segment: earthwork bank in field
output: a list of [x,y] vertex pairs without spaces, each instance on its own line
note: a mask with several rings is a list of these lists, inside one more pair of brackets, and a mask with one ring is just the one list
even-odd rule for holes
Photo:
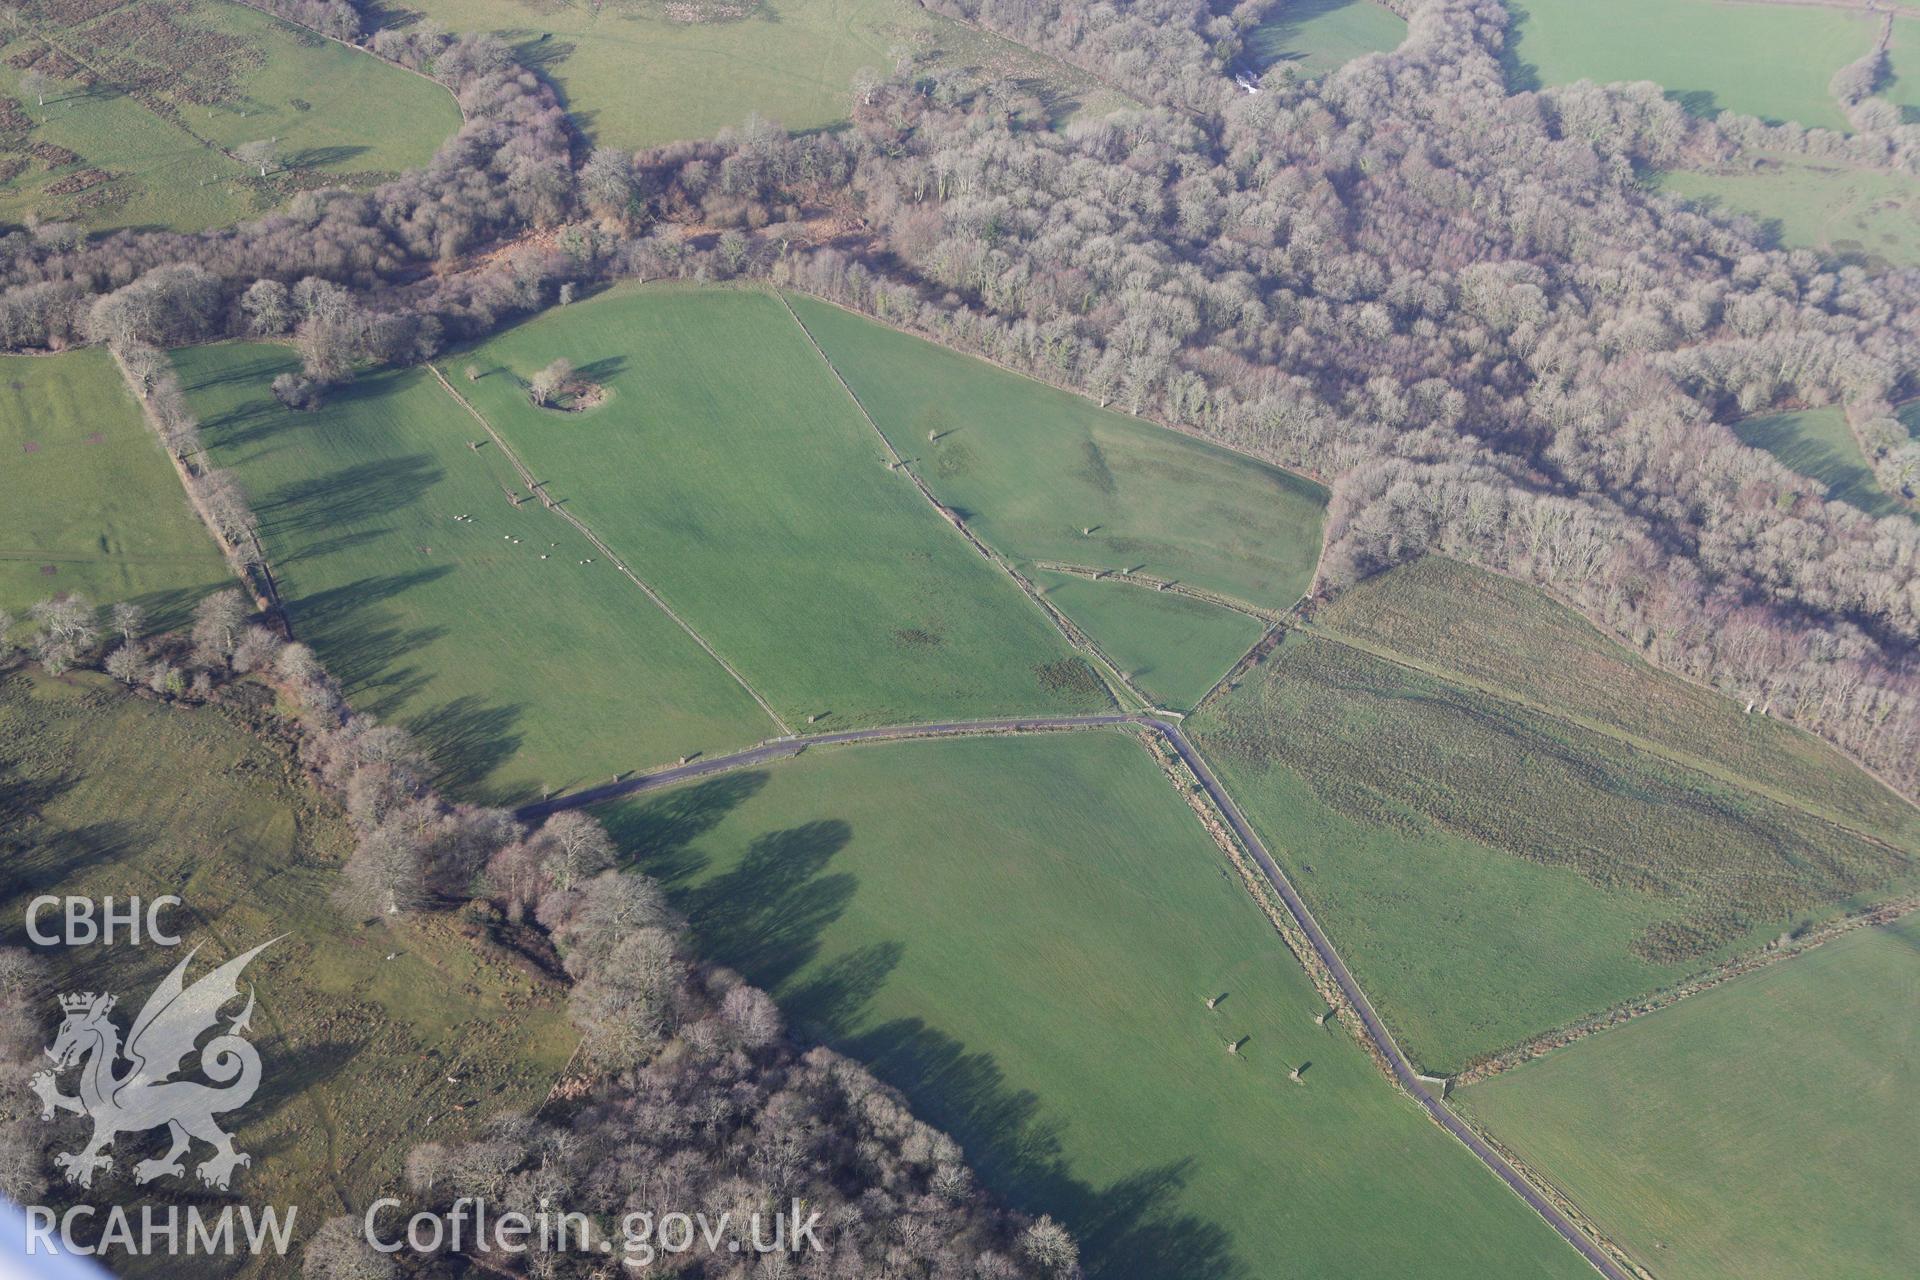
[[1316,1277],[1580,1277],[1587,1266],[1495,1178],[1390,1087],[1338,1022],[1316,1023],[1324,1007],[1295,960],[1153,759],[1129,734],[1104,731],[823,748],[790,761],[618,805],[604,815],[640,868],[665,880],[707,951],[775,994],[803,1035],[823,1038],[907,1092],[918,1114],[954,1135],[991,1188],[1031,1210],[1055,1213],[1077,1233],[1091,1277],[1250,1279],[1288,1273]]
[[22,617],[30,604],[59,592],[79,592],[99,604],[127,601],[146,607],[157,627],[177,627],[186,621],[191,603],[203,593],[227,585],[231,576],[219,550],[190,507],[170,461],[144,419],[111,356],[101,348],[48,357],[0,357],[0,608]]

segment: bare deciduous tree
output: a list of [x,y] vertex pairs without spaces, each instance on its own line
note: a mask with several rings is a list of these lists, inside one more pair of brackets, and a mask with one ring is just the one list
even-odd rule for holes
[[327,1219],[313,1234],[302,1254],[302,1275],[305,1280],[386,1280],[399,1274],[397,1266],[391,1257],[374,1249],[367,1239],[361,1220],[348,1214]]
[[106,657],[104,668],[109,675],[130,686],[142,679],[146,671],[146,661],[137,644],[127,643],[116,648]]
[[224,665],[237,648],[246,619],[252,611],[243,593],[236,589],[228,589],[205,597],[195,608],[192,636],[197,654],[205,665]]
[[564,358],[556,358],[531,378],[528,385],[529,398],[535,405],[546,406],[571,383],[574,373],[572,363]]
[[120,602],[112,606],[110,613],[112,629],[121,635],[123,642],[130,645],[144,635],[147,621],[147,614],[144,608],[131,602]]
[[260,178],[268,177],[268,171],[278,153],[278,141],[271,139],[264,139],[242,143],[235,147],[234,154],[243,163],[256,169]]

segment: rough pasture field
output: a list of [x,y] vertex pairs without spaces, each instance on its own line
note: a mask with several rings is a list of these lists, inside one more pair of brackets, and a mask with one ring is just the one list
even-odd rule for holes
[[1914,880],[1912,855],[1554,712],[1421,672],[1334,639],[1295,635],[1188,724],[1190,734],[1221,770],[1254,823],[1298,877],[1297,883],[1418,1060],[1432,1069],[1455,1069],[1499,1048],[1662,985],[1673,977]]
[[1748,168],[1707,171],[1680,170],[1661,173],[1653,179],[1663,190],[1756,219],[1779,245],[1789,248],[1811,248],[1874,270],[1920,265],[1920,188],[1909,175],[1860,169],[1801,156],[1765,155]]
[[[222,225],[265,211],[299,189],[320,185],[367,185],[387,175],[424,164],[460,123],[459,110],[446,89],[352,49],[228,0],[195,0],[179,5],[81,3],[77,0],[39,0],[22,6],[22,21],[0,53],[0,219],[70,220],[95,228],[157,225],[186,231]],[[233,148],[262,139],[275,139],[279,152],[268,178],[231,157]],[[43,104],[23,94],[20,80],[28,69],[51,75],[59,83]]]
[[520,0],[425,0],[416,7],[454,31],[490,30],[500,33],[559,87],[574,118],[596,143],[632,149],[709,136],[756,113],[795,130],[824,127],[844,122],[851,110],[853,77],[864,68],[890,73],[897,49],[914,49],[942,65],[1012,78],[1042,96],[1058,119],[1102,114],[1128,104],[1124,98],[1071,67],[986,32],[928,13],[907,0],[618,0],[601,5],[535,6]]
[[[628,287],[551,313],[443,362],[461,390],[520,453],[548,493],[589,525],[799,731],[856,725],[1106,709],[1111,695],[1034,602],[942,519],[906,476],[889,469],[881,441],[778,298],[754,290]],[[570,360],[604,397],[596,407],[577,412],[533,406],[524,383],[556,357]],[[470,383],[460,371],[471,363],[482,375]]]
[[1828,486],[1829,498],[1851,504],[1874,516],[1894,515],[1909,509],[1880,486],[1840,407],[1836,406],[1748,418],[1734,424],[1733,430],[1744,442],[1767,450],[1787,466]]
[[1819,740],[1769,716],[1745,714],[1742,704],[1658,670],[1550,597],[1524,584],[1443,557],[1431,556],[1364,582],[1316,613],[1315,622],[1346,639],[1366,643],[1451,676],[1633,738],[1640,746],[1913,850],[1920,849],[1920,811]]
[[199,595],[228,584],[231,576],[217,547],[190,508],[179,481],[110,356],[97,348],[53,357],[0,357],[0,607],[21,618],[30,604],[60,592],[79,592],[98,604],[130,600],[148,609],[158,627],[178,627]]
[[1576,1277],[1586,1267],[1526,1206],[1389,1087],[1343,1029],[1315,1024],[1324,1006],[1258,907],[1152,758],[1126,734],[1102,732],[841,747],[618,806],[605,816],[640,868],[664,878],[706,949],[776,995],[803,1035],[821,1037],[908,1093],[917,1114],[955,1136],[989,1185],[1017,1205],[1058,1215],[1077,1232],[1091,1277],[1261,1277]]
[[[561,990],[450,918],[386,923],[345,921],[327,898],[352,837],[336,808],[308,785],[285,746],[258,736],[236,710],[170,707],[127,694],[100,676],[79,673],[59,681],[17,669],[0,677],[0,842],[6,945],[27,946],[23,923],[27,898],[41,894],[181,896],[186,904],[164,917],[186,944],[180,949],[124,945],[51,949],[52,991],[109,990],[119,994],[126,1019],[190,946],[203,948],[189,977],[273,937],[287,935],[248,967],[258,995],[253,1038],[263,1060],[263,1084],[250,1106],[234,1114],[236,1145],[256,1158],[236,1175],[235,1192],[252,1204],[298,1205],[301,1236],[327,1217],[404,1186],[402,1164],[408,1147],[429,1138],[458,1140],[477,1120],[498,1111],[539,1105],[574,1047]],[[102,1194],[133,1200],[127,1138]],[[68,1150],[78,1136],[68,1123],[44,1126]],[[162,1257],[144,1274],[179,1275]],[[44,1010],[49,1036],[54,1010],[51,992]],[[195,1275],[217,1273],[196,1258]]]
[[1302,78],[1323,75],[1366,53],[1390,51],[1403,42],[1408,27],[1404,19],[1374,0],[1284,0],[1268,10],[1269,15],[1247,35],[1245,61],[1262,72],[1276,66],[1292,67]]
[[1164,707],[1190,709],[1261,637],[1268,625],[1261,619],[1178,594],[1111,580],[1097,581],[1077,575],[1036,570],[1031,579],[1044,596],[1098,642],[1104,652],[1130,680]]
[[773,724],[734,680],[563,521],[534,501],[508,502],[519,479],[495,447],[469,448],[483,431],[425,369],[366,374],[312,414],[289,411],[269,394],[270,380],[298,364],[289,349],[270,345],[224,344],[175,352],[175,359],[214,461],[237,472],[260,520],[261,535],[297,637],[312,646],[358,708],[416,732],[459,793],[506,800],[606,781],[612,773],[749,744],[774,734]]
[[1644,1265],[1673,1280],[1791,1280],[1814,1275],[1886,1280],[1910,1276],[1920,1251],[1920,1215],[1913,1212],[1912,1158],[1920,1142],[1920,1113],[1911,1102],[1920,1080],[1920,919],[1910,916],[1888,927],[1864,929],[1518,1068],[1457,1094],[1459,1105],[1568,1193]]
[[1507,0],[1514,21],[1509,34],[1509,81],[1517,88],[1561,85],[1584,79],[1600,82],[1651,80],[1658,83],[1690,110],[1709,117],[1723,110],[1844,131],[1848,124],[1827,88],[1833,74],[1871,49],[1880,17],[1836,6],[1716,3],[1709,0]]

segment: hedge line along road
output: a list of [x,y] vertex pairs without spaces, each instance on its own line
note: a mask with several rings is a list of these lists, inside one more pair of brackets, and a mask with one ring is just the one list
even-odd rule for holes
[[770,741],[738,753],[695,761],[525,806],[515,816],[531,822],[558,810],[584,806],[794,756],[808,747],[917,738],[1073,730],[1137,724],[1159,733],[1187,765],[1282,900],[1362,1022],[1365,1031],[1401,1085],[1440,1124],[1500,1178],[1608,1280],[1633,1280],[1629,1275],[1433,1094],[1398,1046],[1307,907],[1215,775],[1176,724],[1149,715],[1115,714],[945,722],[851,730]]

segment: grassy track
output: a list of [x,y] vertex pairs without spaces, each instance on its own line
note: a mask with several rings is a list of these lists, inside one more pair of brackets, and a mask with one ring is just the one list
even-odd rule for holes
[[890,71],[896,46],[929,51],[940,65],[1006,76],[1041,94],[1058,118],[1101,114],[1126,104],[1122,98],[1059,62],[927,12],[908,0],[787,0],[761,6],[747,19],[689,24],[668,19],[664,4],[623,0],[597,8],[583,5],[531,7],[519,0],[424,0],[418,7],[453,30],[497,30],[559,86],[575,119],[597,143],[633,148],[707,136],[757,113],[796,130],[831,126],[844,120],[851,109],[853,76],[862,68]]
[[1848,125],[1826,88],[1834,72],[1870,50],[1880,19],[1832,7],[1728,4],[1694,0],[1508,0],[1514,23],[1509,39],[1509,82],[1519,88],[1566,84],[1583,78],[1599,82],[1649,80],[1659,82],[1693,112],[1704,115],[1730,110],[1767,119],[1844,130]]
[[1180,595],[1115,581],[1095,581],[1072,574],[1035,571],[1030,577],[1038,589],[1081,628],[1098,639],[1102,648],[1127,676],[1166,707],[1190,709],[1263,634],[1267,624],[1245,614]]
[[1911,1170],[1920,1130],[1913,1094],[1920,1080],[1920,919],[1910,916],[1894,925],[1855,933],[1509,1072],[1458,1094],[1458,1104],[1571,1194],[1619,1242],[1661,1277],[1677,1280],[1792,1280],[1813,1275],[1885,1280],[1912,1275],[1920,1240]]
[[[909,1094],[919,1115],[955,1134],[988,1183],[1020,1204],[1060,1214],[1079,1234],[1094,1277],[1444,1276],[1580,1276],[1585,1267],[1525,1206],[1391,1090],[1343,1032],[1315,1025],[1318,997],[1187,808],[1140,747],[1121,734],[1093,733],[843,747],[618,806],[607,816],[643,868],[666,878],[706,949],[773,991],[802,1029],[861,1059]],[[1250,1036],[1236,1058],[1223,1045]],[[1307,1061],[1303,1085],[1286,1078]]]
[[1283,0],[1246,38],[1246,60],[1261,71],[1277,65],[1291,66],[1304,78],[1325,74],[1366,53],[1393,50],[1406,38],[1406,21],[1374,0]]
[[[0,220],[23,220],[30,211],[47,220],[73,220],[94,228],[161,226],[187,231],[223,225],[266,211],[304,185],[368,185],[379,177],[423,165],[460,124],[459,110],[448,91],[369,56],[227,0],[191,0],[182,11],[131,2],[112,9],[89,5],[76,22],[56,7],[28,8],[29,28],[0,49],[0,57],[22,55],[51,41],[92,72],[91,84],[69,80],[43,104],[19,97],[19,69],[0,62],[0,93],[18,101],[18,113],[0,119],[0,167],[10,159],[31,159],[20,173],[0,183]],[[270,137],[280,145],[279,171],[264,180],[219,150]],[[77,154],[80,160],[50,166],[23,148],[47,142]],[[77,192],[50,192],[49,186],[94,169],[108,178]]]
[[[1415,1055],[1430,1068],[1453,1068],[1512,1041],[1637,994],[1739,947],[1912,880],[1914,860],[1791,809],[1557,718],[1413,671],[1327,640],[1295,637],[1187,726],[1239,795],[1250,818],[1300,872],[1298,883]],[[1526,873],[1498,860],[1502,855],[1526,863]]]
[[[465,936],[452,918],[387,925],[344,922],[327,897],[351,837],[332,805],[313,792],[286,751],[253,735],[228,710],[171,708],[125,694],[93,674],[57,681],[18,670],[0,677],[0,844],[6,945],[24,945],[23,912],[29,895],[180,895],[186,903],[163,918],[185,941],[179,950],[145,946],[55,948],[47,953],[60,991],[109,990],[120,994],[123,1028],[157,981],[194,945],[204,948],[189,977],[272,937],[287,935],[248,967],[259,998],[252,1037],[263,1059],[263,1085],[251,1104],[234,1114],[237,1146],[256,1158],[236,1175],[235,1195],[252,1204],[298,1205],[302,1235],[330,1215],[403,1185],[401,1165],[408,1146],[428,1138],[457,1141],[475,1117],[539,1104],[571,1051],[573,1039],[556,986]],[[133,1198],[125,1138],[111,1182],[81,1199]],[[180,1274],[162,1258],[144,1274]],[[73,1150],[70,1120],[56,1149]],[[197,1258],[193,1275],[217,1273]],[[462,1117],[453,1107],[479,1099]]]
[[1737,171],[1678,171],[1659,174],[1655,181],[1664,190],[1758,219],[1780,246],[1813,248],[1875,270],[1920,264],[1920,187],[1910,175],[1861,169],[1797,156],[1767,155],[1752,169]]
[[1810,809],[1911,850],[1920,849],[1920,812],[1815,738],[1770,717],[1744,714],[1742,705],[1655,669],[1566,607],[1526,585],[1436,555],[1389,572],[1347,592],[1317,615],[1316,623],[1343,637],[1376,645],[1630,735],[1682,761],[1700,761],[1775,798]]
[[[778,300],[754,291],[632,288],[554,312],[498,336],[448,366],[478,365],[484,376],[460,387],[523,457],[551,494],[587,523],[798,728],[817,715],[822,729],[944,718],[1098,710],[1110,704],[1103,686],[1019,589],[942,521],[905,476],[888,471],[879,441]],[[558,355],[570,358],[609,393],[598,408],[571,414],[532,406],[520,382]]]
[[128,600],[146,606],[161,629],[183,624],[192,601],[232,578],[215,544],[191,510],[176,475],[106,351],[95,349],[44,358],[0,357],[0,607],[21,617],[29,604],[59,592],[80,592],[99,604]]
[[775,730],[745,692],[661,611],[604,563],[582,564],[595,550],[537,501],[511,507],[502,490],[518,480],[496,448],[469,449],[481,429],[424,369],[370,375],[338,393],[319,413],[297,414],[282,408],[267,392],[271,377],[295,363],[283,347],[229,344],[176,352],[176,360],[216,461],[237,471],[251,495],[296,631],[346,685],[354,705],[418,732],[456,785],[470,794],[525,800],[546,785],[562,788],[604,781],[614,772],[757,741]]

